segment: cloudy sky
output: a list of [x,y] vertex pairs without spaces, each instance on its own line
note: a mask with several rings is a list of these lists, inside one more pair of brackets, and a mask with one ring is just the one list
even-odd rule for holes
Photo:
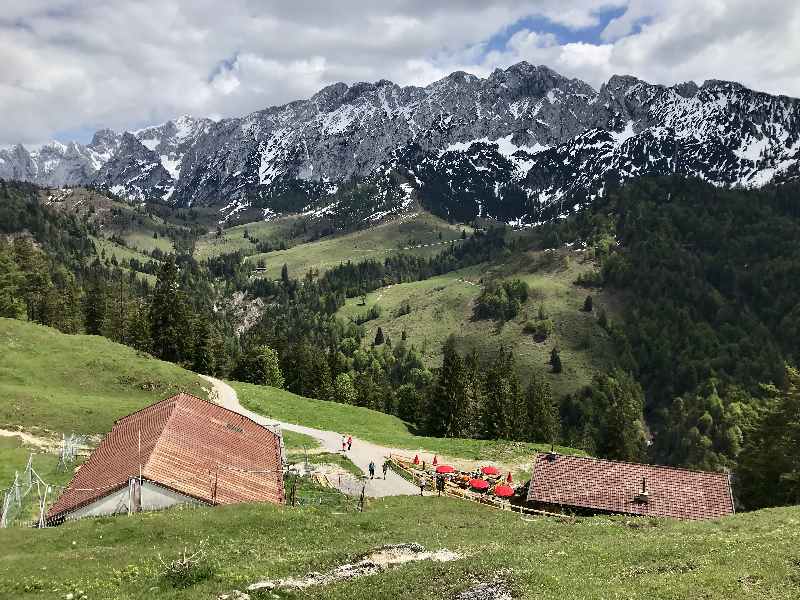
[[88,141],[96,128],[133,129],[164,121],[181,114],[218,117],[237,116],[263,107],[307,97],[328,83],[390,79],[401,84],[425,85],[457,69],[484,75],[522,60],[547,65],[569,77],[579,77],[597,87],[613,73],[632,74],[652,82],[670,84],[686,80],[733,79],[760,90],[800,97],[800,3],[795,0],[463,0],[403,0],[312,2],[305,0],[105,0],[0,0],[0,146],[19,142],[35,145],[50,139]]

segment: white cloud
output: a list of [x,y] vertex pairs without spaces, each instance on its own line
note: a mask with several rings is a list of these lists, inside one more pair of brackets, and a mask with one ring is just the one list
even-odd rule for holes
[[[496,0],[492,2],[408,0],[313,2],[306,0],[227,0],[222,7],[216,0],[155,0],[76,3],[70,0],[5,1],[0,16],[0,110],[0,144],[40,141],[61,132],[106,127],[129,129],[164,121],[180,114],[234,116],[308,96],[331,82],[388,79],[407,85],[424,85],[457,69],[483,75],[521,60],[545,64],[570,77],[580,77],[597,87],[613,73],[628,73],[659,83],[712,78],[734,79],[757,89],[800,97],[800,4],[792,0],[673,0]],[[604,12],[615,7],[625,11],[606,25],[599,40],[561,42],[550,30],[517,29],[526,17],[536,17],[535,23],[554,23],[572,30],[579,39],[582,29],[601,26]],[[505,44],[490,43],[498,36],[508,38]]]

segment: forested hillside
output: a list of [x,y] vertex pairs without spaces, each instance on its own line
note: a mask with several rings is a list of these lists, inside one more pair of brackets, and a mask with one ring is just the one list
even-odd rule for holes
[[[188,236],[158,260],[152,283],[102,250],[110,241],[88,216],[43,207],[37,187],[5,182],[0,189],[0,315],[40,322],[68,332],[97,333],[194,370],[287,389],[300,395],[371,408],[397,415],[422,435],[562,443],[607,457],[734,471],[744,507],[800,501],[800,439],[796,371],[800,325],[800,189],[790,185],[758,191],[726,190],[683,178],[641,179],[609,193],[573,217],[520,232],[500,226],[465,231],[441,249],[414,254],[398,249],[382,258],[349,261],[306,273],[276,267],[274,251],[263,254],[280,278],[253,277],[256,264],[244,254],[258,245],[245,238],[233,251],[194,254],[199,228],[185,228]],[[433,349],[428,345],[422,308],[397,295],[388,321],[377,298],[386,292],[447,275],[455,280],[469,269],[475,270],[474,293],[437,297],[474,324],[493,324],[499,344],[483,344],[455,320]],[[289,228],[253,226],[253,232],[269,231],[271,245],[290,247],[300,265],[304,249],[318,251],[293,223]],[[574,273],[574,281],[559,281],[552,296],[543,295],[532,275],[543,266],[562,274]],[[342,253],[356,238],[330,238]],[[573,271],[563,266],[579,256],[582,268]],[[397,327],[411,318],[421,327]]]
[[[774,422],[773,409],[797,415],[795,393],[796,377],[786,363],[797,364],[800,351],[797,334],[800,329],[800,190],[795,184],[757,191],[720,189],[697,181],[676,178],[639,180],[596,204],[592,214],[561,225],[565,235],[595,236],[609,230],[607,215],[614,215],[616,242],[607,253],[598,248],[603,263],[595,282],[625,291],[627,309],[621,322],[614,324],[621,367],[632,373],[644,388],[646,421],[653,434],[652,458],[658,461],[709,469],[736,468],[738,458],[746,464],[764,452],[757,442],[761,426]],[[781,475],[773,473],[772,490],[792,488],[794,501],[800,499],[796,478],[799,466],[795,458]],[[797,455],[798,428],[787,421],[779,434]],[[778,460],[781,454],[773,451],[771,460]]]

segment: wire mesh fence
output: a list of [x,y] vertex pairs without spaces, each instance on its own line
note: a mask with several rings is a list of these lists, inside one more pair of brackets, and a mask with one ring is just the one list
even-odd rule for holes
[[62,442],[59,453],[59,457],[58,470],[63,472],[68,470],[72,464],[74,464],[78,456],[80,450],[86,443],[88,437],[70,433],[72,434],[62,436]]
[[[352,511],[363,510],[365,505],[364,488],[364,479],[345,472],[332,474],[311,463],[306,455],[301,471],[285,467],[284,474],[285,503],[289,506],[303,508],[313,507],[335,511]],[[47,516],[50,508],[68,486],[46,481],[37,471],[34,465],[34,454],[30,453],[25,470],[16,472],[14,479],[6,488],[0,490],[0,528],[13,527],[45,527],[49,525]],[[63,435],[58,451],[57,472],[67,472],[73,469],[82,451],[86,448],[87,437],[73,434]],[[179,506],[180,510],[210,506],[202,501]],[[218,465],[218,469],[248,471],[231,465]],[[116,513],[139,512],[121,508]],[[255,474],[264,471],[250,471]],[[68,515],[64,520],[72,520]],[[91,491],[104,491],[99,488]],[[165,507],[153,507],[157,510]]]
[[[45,481],[34,467],[35,452],[30,452],[24,472],[16,471],[14,479],[8,487],[0,490],[0,529],[15,526],[45,527],[47,511],[65,487]],[[87,436],[72,433],[62,435],[62,441],[58,448],[58,463],[56,468],[58,472],[67,472],[73,468],[78,459],[81,450],[87,442]]]
[[43,480],[33,467],[33,453],[31,453],[25,469],[22,473],[16,472],[14,480],[9,487],[1,491],[3,500],[0,509],[0,528],[4,528],[17,525],[36,526],[44,526],[46,510],[55,497],[55,486],[49,484]]

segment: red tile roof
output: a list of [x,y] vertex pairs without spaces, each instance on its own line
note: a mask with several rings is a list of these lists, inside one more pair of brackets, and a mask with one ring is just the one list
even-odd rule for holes
[[[538,503],[604,512],[686,519],[713,519],[735,513],[729,477],[726,473],[694,471],[670,467],[630,463],[541,452],[535,457],[527,501]],[[637,498],[642,490],[642,479],[646,479],[647,501]]]
[[48,518],[53,519],[77,509],[127,485],[130,479],[141,474],[142,478],[211,504],[228,504],[242,502],[283,502],[284,496],[280,436],[246,417],[210,402],[183,393],[159,402],[118,420],[49,511]]

